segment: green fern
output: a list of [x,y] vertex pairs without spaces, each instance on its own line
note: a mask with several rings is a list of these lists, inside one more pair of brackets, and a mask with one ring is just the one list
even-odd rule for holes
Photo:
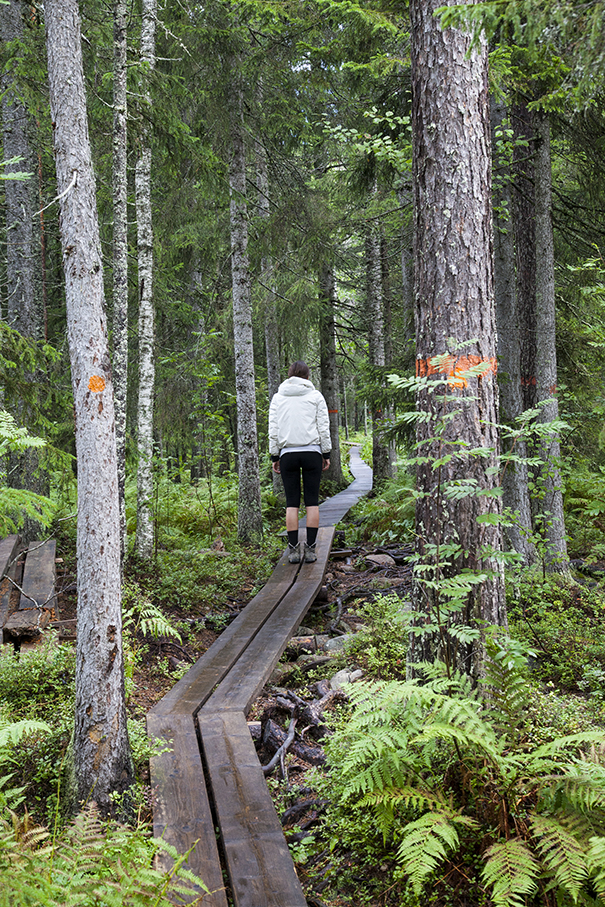
[[530,896],[537,891],[537,880],[540,870],[540,865],[528,846],[520,839],[516,838],[492,845],[485,853],[487,861],[482,874],[483,883],[491,890],[494,907],[526,907],[526,896]]
[[566,889],[576,903],[582,887],[588,877],[588,871],[585,845],[560,821],[552,817],[534,815],[531,824],[533,835],[544,865],[548,873],[553,875],[558,885]]
[[460,844],[457,825],[471,829],[477,829],[477,823],[467,817],[452,813],[432,811],[426,813],[418,819],[407,824],[404,830],[402,839],[397,852],[398,859],[409,878],[415,893],[420,894],[427,879],[446,858],[449,851],[456,851]]

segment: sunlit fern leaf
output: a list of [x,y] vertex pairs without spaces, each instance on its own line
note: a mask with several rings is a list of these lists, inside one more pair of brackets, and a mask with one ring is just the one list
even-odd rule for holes
[[553,874],[558,885],[566,889],[576,903],[580,891],[588,876],[588,870],[584,845],[580,840],[559,822],[556,818],[536,815],[531,819],[531,827],[537,848],[542,858],[544,866],[548,872]]
[[51,733],[51,728],[47,723],[34,720],[25,719],[15,722],[5,722],[0,720],[0,749],[12,745],[16,745],[25,737],[34,733]]
[[526,907],[526,896],[531,895],[537,890],[537,878],[540,873],[540,864],[523,841],[517,838],[492,845],[485,853],[487,861],[482,873],[482,879],[485,885],[491,888],[493,907]]
[[460,845],[457,825],[476,828],[476,823],[464,816],[448,814],[444,812],[431,811],[424,814],[421,818],[407,824],[403,831],[403,837],[398,848],[398,859],[403,869],[408,876],[416,895],[420,894],[427,879],[446,858],[449,851],[456,850]]

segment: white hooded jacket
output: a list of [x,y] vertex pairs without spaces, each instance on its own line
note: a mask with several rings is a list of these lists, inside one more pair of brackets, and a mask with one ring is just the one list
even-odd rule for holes
[[269,433],[270,453],[273,458],[278,457],[286,448],[301,448],[315,446],[321,449],[322,454],[329,454],[331,450],[330,424],[327,406],[324,398],[310,380],[297,377],[292,377],[283,382],[271,401],[269,415]]

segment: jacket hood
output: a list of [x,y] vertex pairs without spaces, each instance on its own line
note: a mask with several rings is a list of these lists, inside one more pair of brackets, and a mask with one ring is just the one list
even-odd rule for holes
[[285,396],[302,396],[315,390],[314,384],[310,380],[297,377],[293,377],[285,380],[280,386],[278,390],[278,394]]

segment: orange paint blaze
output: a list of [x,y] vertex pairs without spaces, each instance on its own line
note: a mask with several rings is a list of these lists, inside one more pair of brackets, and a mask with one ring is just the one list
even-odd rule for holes
[[106,385],[103,377],[97,375],[93,375],[90,379],[88,385],[89,390],[94,393],[98,393],[104,390]]
[[451,386],[462,388],[468,386],[468,380],[464,373],[473,367],[483,364],[487,364],[488,368],[480,375],[481,379],[491,373],[496,374],[497,370],[497,361],[496,357],[483,358],[476,355],[472,355],[457,357],[450,355],[440,361],[438,365],[433,365],[433,359],[416,359],[416,375],[422,377],[440,373],[447,376],[447,381]]

